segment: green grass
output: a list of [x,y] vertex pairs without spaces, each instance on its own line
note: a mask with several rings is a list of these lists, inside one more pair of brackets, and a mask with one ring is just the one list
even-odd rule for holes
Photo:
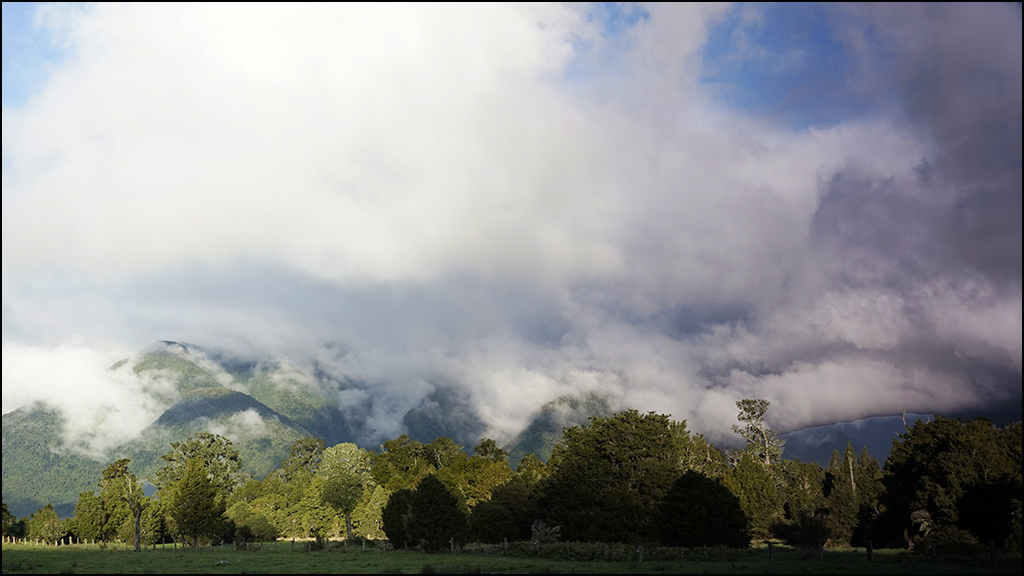
[[345,547],[337,542],[331,551],[304,552],[302,542],[282,541],[267,545],[260,551],[235,551],[230,546],[188,550],[165,547],[136,553],[119,548],[102,548],[98,546],[70,546],[58,547],[7,543],[3,544],[2,569],[4,574],[67,573],[208,573],[212,574],[343,573],[631,573],[645,574],[674,573],[804,573],[811,574],[880,573],[1021,573],[1021,556],[998,557],[994,567],[987,557],[940,557],[933,559],[899,550],[876,551],[873,563],[867,561],[863,550],[827,550],[821,560],[816,552],[806,552],[777,546],[771,563],[766,549],[730,550],[688,550],[680,561],[679,549],[655,548],[645,551],[645,562],[638,562],[633,547],[609,546],[609,556],[618,560],[603,561],[603,545],[572,543],[566,553],[564,543],[543,546],[538,554],[527,547],[515,556],[503,554],[501,546],[478,549],[474,543],[460,554],[430,554],[406,551],[382,551],[378,548]]

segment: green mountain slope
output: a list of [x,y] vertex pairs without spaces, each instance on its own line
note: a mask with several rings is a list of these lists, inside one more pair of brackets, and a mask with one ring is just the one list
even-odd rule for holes
[[94,489],[105,464],[66,450],[61,444],[65,421],[60,412],[41,403],[19,409],[2,416],[2,464],[3,498],[12,513],[18,516],[26,516],[49,503],[53,504],[58,514],[64,517],[72,515],[79,492]]
[[159,457],[169,451],[171,442],[181,441],[198,432],[212,432],[228,437],[241,455],[243,473],[261,477],[278,467],[296,441],[310,435],[307,431],[246,394],[224,388],[208,388],[192,390],[179,402],[166,411],[138,437],[115,450],[111,458],[132,458],[133,468],[140,477],[151,478],[164,463]]
[[545,463],[550,457],[555,445],[562,440],[562,428],[587,424],[590,417],[608,417],[614,413],[606,398],[592,393],[584,396],[562,396],[545,404],[522,432],[505,447],[509,454],[509,462],[514,466],[526,455],[532,453]]

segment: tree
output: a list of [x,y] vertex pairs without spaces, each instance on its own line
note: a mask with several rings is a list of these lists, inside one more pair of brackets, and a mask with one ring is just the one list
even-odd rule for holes
[[187,463],[182,477],[175,485],[170,512],[177,526],[179,533],[190,539],[193,547],[198,547],[200,538],[215,538],[223,533],[223,521],[225,510],[224,502],[219,495],[217,486],[210,477],[203,460],[199,458],[191,458]]
[[15,519],[13,515],[9,510],[6,502],[2,502],[2,525],[2,535],[6,536],[9,528],[13,523]]
[[383,487],[389,492],[393,493],[404,488],[411,488],[417,485],[421,479],[431,472],[431,468],[425,448],[420,442],[412,440],[405,433],[397,438],[384,442],[382,446],[382,452],[373,457],[372,476],[375,483]]
[[287,478],[291,478],[301,470],[311,475],[317,472],[323,457],[325,447],[325,443],[321,438],[308,437],[303,439],[296,441],[291,448],[289,458],[282,464],[282,468],[285,472]]
[[369,489],[371,497],[374,486],[370,472],[373,453],[367,450],[361,449],[351,443],[341,443],[323,451],[320,465],[317,476],[325,478],[321,492],[323,502],[345,516],[346,538],[351,539],[353,534],[353,515],[363,499],[364,493]]
[[48,504],[30,516],[28,523],[28,538],[42,540],[48,543],[54,543],[65,535],[65,530],[52,504]]
[[471,539],[487,543],[498,543],[506,539],[516,540],[520,539],[516,524],[515,518],[507,507],[498,502],[491,500],[481,502],[474,507],[469,517],[467,526]]
[[588,426],[565,428],[562,441],[555,448],[549,463],[552,472],[546,486],[543,504],[550,512],[550,524],[562,526],[562,535],[570,539],[593,541],[641,541],[647,536],[650,522],[666,492],[681,472],[680,464],[683,459],[682,436],[667,416],[651,413],[642,415],[634,409],[606,418],[591,418]]
[[763,539],[771,537],[772,526],[781,518],[782,503],[771,474],[760,462],[756,462],[751,454],[743,453],[737,466],[723,477],[723,484],[738,497],[743,512],[747,515],[750,533],[753,538]]
[[415,493],[412,489],[403,488],[391,494],[382,512],[382,522],[384,532],[395,548],[404,548],[416,542],[411,538],[409,526],[412,504]]
[[[549,476],[549,468],[532,453],[524,456],[518,465],[516,471],[508,481],[494,489],[490,501],[478,504],[473,513],[484,503],[500,505],[511,514],[513,527],[513,540],[528,540],[531,536],[533,523],[544,517],[545,511],[540,502],[543,495],[542,485]],[[493,518],[495,514],[491,514],[488,518]]]
[[93,541],[102,539],[103,529],[106,523],[106,514],[104,510],[102,499],[92,491],[81,492],[75,508],[76,534],[80,539]]
[[431,474],[421,481],[412,498],[409,514],[408,528],[410,536],[415,540],[420,542],[427,552],[443,550],[451,538],[457,542],[464,540],[466,523],[466,513],[461,505],[460,500],[446,485]]
[[183,477],[188,461],[197,458],[202,460],[210,479],[218,491],[229,496],[241,481],[240,473],[241,461],[239,454],[230,440],[219,435],[208,433],[197,433],[183,442],[171,442],[171,452],[160,456],[167,464],[158,471],[151,481],[159,489],[172,488]]
[[950,529],[967,530],[981,541],[1005,542],[1010,536],[1014,500],[1021,500],[1021,422],[1016,422],[1000,428],[987,418],[971,421],[955,420],[937,416],[929,422],[919,421],[894,441],[886,464],[883,482],[885,489],[881,502],[886,518],[879,518],[890,539],[897,540],[902,536],[911,547],[915,539],[924,518],[941,533],[953,533]]
[[103,473],[103,477],[100,481],[101,497],[104,501],[118,502],[126,507],[134,526],[134,546],[135,552],[141,550],[141,521],[143,513],[150,500],[145,496],[142,484],[128,468],[130,459],[120,459],[111,464]]
[[346,526],[346,539],[352,539],[352,514],[362,497],[364,489],[363,480],[353,472],[339,471],[325,483],[322,492],[322,501],[344,515]]
[[857,458],[851,441],[841,457],[837,449],[833,453],[829,467],[825,470],[826,478],[823,488],[829,512],[826,523],[831,544],[846,546],[853,544],[859,545],[866,538],[865,533],[877,514],[878,506],[877,498],[881,490],[881,471],[876,460],[869,454],[866,447],[862,450],[861,456]]
[[733,425],[732,430],[746,439],[748,444],[747,451],[761,461],[766,469],[770,467],[781,459],[785,441],[779,438],[775,431],[767,427],[764,421],[765,416],[770,406],[769,401],[762,399],[743,399],[735,403],[739,409],[738,419],[743,425]]
[[688,471],[674,482],[659,507],[655,522],[658,539],[666,546],[677,546],[696,547],[725,545],[731,547],[746,548],[750,541],[746,517],[736,496],[719,482],[696,472]]

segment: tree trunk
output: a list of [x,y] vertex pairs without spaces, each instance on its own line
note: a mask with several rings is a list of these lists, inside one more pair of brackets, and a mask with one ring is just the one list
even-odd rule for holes
[[140,546],[141,540],[141,509],[134,514],[134,549],[137,553],[141,550]]

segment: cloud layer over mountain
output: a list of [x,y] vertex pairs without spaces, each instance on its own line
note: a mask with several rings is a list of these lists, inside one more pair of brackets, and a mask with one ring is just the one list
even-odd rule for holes
[[3,111],[3,411],[39,398],[77,409],[85,423],[94,404],[130,406],[136,385],[105,367],[161,338],[309,365],[363,384],[342,394],[379,397],[372,419],[382,435],[399,433],[403,415],[440,386],[465,395],[493,436],[507,440],[542,403],[565,393],[600,391],[626,406],[669,413],[715,439],[728,437],[740,397],[768,397],[773,424],[784,430],[887,413],[986,410],[1021,398],[1021,12],[1007,4],[785,8],[766,6],[305,6],[109,5],[40,7],[34,30],[63,55],[40,69],[39,88]]

